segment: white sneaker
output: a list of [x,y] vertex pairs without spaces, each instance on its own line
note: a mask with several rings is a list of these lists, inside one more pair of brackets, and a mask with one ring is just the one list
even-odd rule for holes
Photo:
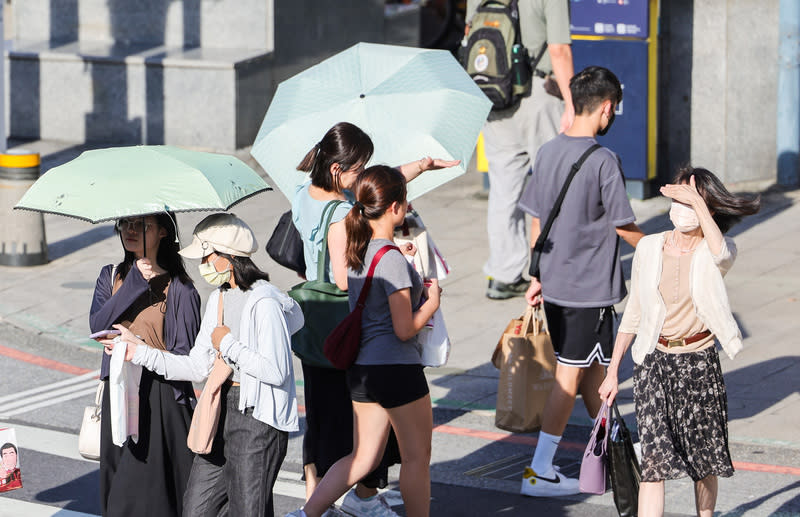
[[579,480],[574,478],[569,478],[563,475],[555,468],[552,477],[545,477],[539,476],[530,468],[526,466],[523,476],[521,490],[522,495],[537,497],[556,497],[575,494],[579,494]]
[[364,500],[357,496],[354,489],[345,496],[340,509],[347,514],[356,517],[400,517],[391,508],[380,493],[368,500]]

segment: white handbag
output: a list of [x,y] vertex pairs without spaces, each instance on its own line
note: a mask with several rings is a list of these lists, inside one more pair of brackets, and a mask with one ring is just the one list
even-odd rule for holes
[[448,361],[451,347],[450,341],[443,317],[441,307],[435,311],[429,323],[420,331],[417,338],[422,365],[432,367],[440,367],[445,365]]
[[100,460],[100,445],[101,421],[103,389],[104,383],[100,381],[97,388],[95,400],[95,405],[85,407],[84,414],[79,434],[78,445],[79,452],[84,458],[92,460]]

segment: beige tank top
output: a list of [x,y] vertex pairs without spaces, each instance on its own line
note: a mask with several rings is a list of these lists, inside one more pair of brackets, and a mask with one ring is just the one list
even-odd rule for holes
[[[166,309],[166,300],[171,280],[169,274],[165,273],[154,277],[149,280],[150,289],[139,297],[121,316],[120,323],[142,339],[147,345],[160,350],[166,350],[164,339],[164,324]],[[118,276],[114,282],[112,293],[116,293],[122,284],[122,280]]]
[[[666,315],[660,335],[669,340],[686,338],[708,329],[696,315],[690,294],[689,281],[689,274],[693,253],[689,253],[678,256],[664,252],[662,260],[662,272],[659,284],[659,291],[666,307]],[[714,338],[712,334],[707,337],[688,345],[677,347],[667,347],[659,343],[657,349],[669,353],[688,353],[704,349],[714,345]]]

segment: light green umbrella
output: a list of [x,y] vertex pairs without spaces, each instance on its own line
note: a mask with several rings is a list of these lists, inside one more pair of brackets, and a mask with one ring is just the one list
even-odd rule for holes
[[464,173],[475,147],[478,135],[491,107],[490,102],[448,51],[360,43],[279,84],[252,148],[251,153],[270,176],[274,183],[290,200],[294,197],[296,186],[306,180],[307,175],[295,169],[304,156],[323,136],[328,129],[339,122],[349,122],[358,126],[372,138],[375,150],[372,162],[397,166],[427,156],[437,158],[462,160],[459,166],[439,171],[426,172],[409,184],[408,198],[412,199]]
[[170,146],[133,146],[86,151],[70,162],[51,169],[36,181],[14,208],[57,214],[83,219],[95,223],[133,216],[140,216],[164,212],[207,211],[227,210],[233,205],[253,195],[271,189],[257,173],[235,156],[192,151]]

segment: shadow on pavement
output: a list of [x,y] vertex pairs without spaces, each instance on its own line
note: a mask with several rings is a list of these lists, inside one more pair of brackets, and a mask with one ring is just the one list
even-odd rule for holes
[[77,235],[70,237],[48,244],[48,255],[51,260],[55,260],[87,247],[116,235],[112,225],[104,224],[101,226],[95,226]]
[[[800,487],[800,481],[795,482],[780,488],[751,501],[740,505],[733,509],[720,515],[720,517],[737,517],[745,515],[750,511],[756,510],[765,502],[779,494],[793,490]],[[785,503],[773,513],[770,515],[779,516],[797,515],[800,510],[800,497],[795,497]]]
[[41,491],[36,494],[35,500],[42,503],[61,503],[65,501],[69,501],[62,509],[93,514],[100,514],[99,496],[96,491],[99,486],[99,469],[73,479],[66,483]]

